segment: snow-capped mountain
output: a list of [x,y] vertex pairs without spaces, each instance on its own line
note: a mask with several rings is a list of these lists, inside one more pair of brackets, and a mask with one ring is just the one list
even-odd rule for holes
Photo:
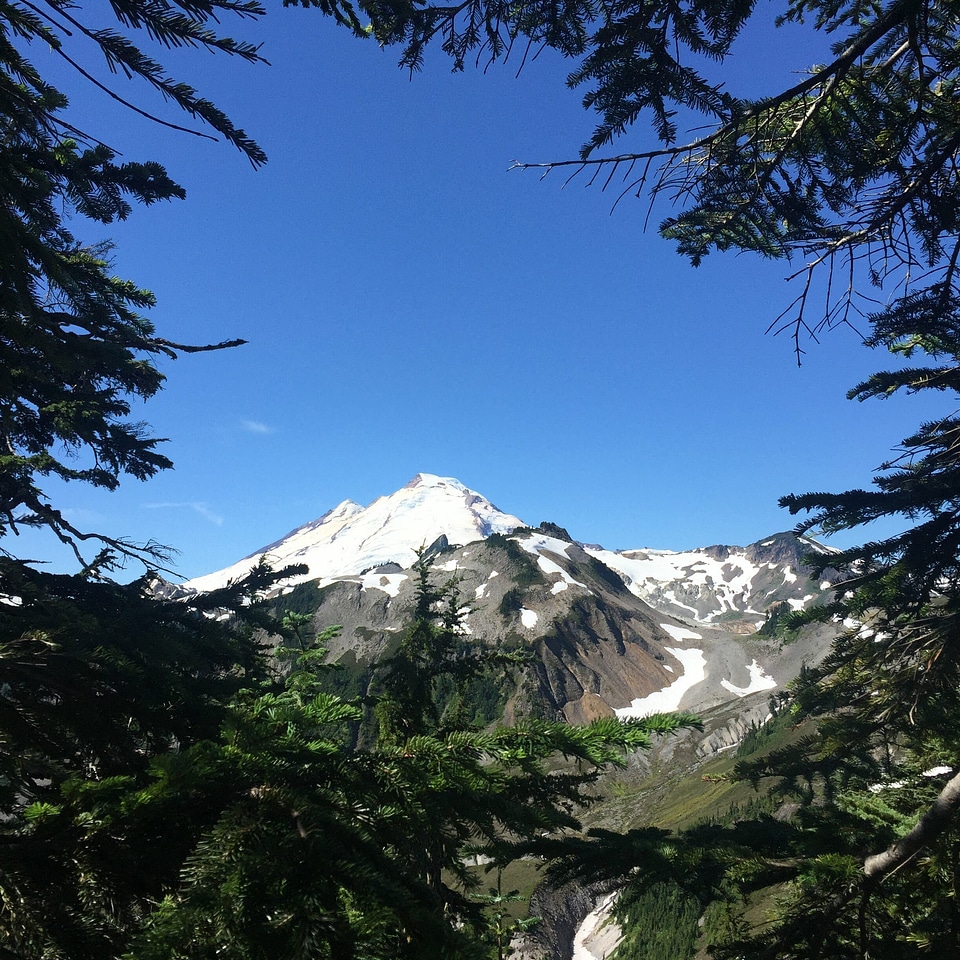
[[429,545],[444,535],[451,544],[464,544],[485,538],[494,533],[507,533],[522,525],[520,518],[502,512],[485,498],[455,479],[420,473],[394,494],[381,497],[365,508],[349,499],[344,501],[318,519],[306,524],[226,568],[188,581],[183,588],[202,592],[215,589],[247,574],[263,555],[275,569],[291,564],[306,564],[310,572],[291,581],[326,580],[357,574],[366,569],[392,562],[405,569],[414,563],[417,548]]
[[632,592],[658,610],[706,624],[740,623],[745,630],[761,626],[774,604],[786,604],[793,610],[801,609],[818,600],[831,585],[831,574],[816,582],[811,581],[801,558],[806,553],[832,553],[831,549],[807,538],[797,538],[791,533],[781,533],[745,547],[717,545],[684,552],[653,549],[614,551],[588,546],[588,552],[619,574]]
[[[401,489],[364,507],[347,499],[315,521],[306,524],[226,568],[185,582],[183,590],[209,591],[245,575],[264,555],[275,569],[291,564],[305,564],[309,572],[287,581],[287,587],[303,581],[319,581],[321,585],[343,578],[353,578],[391,563],[400,571],[413,565],[417,549],[445,537],[448,544],[467,544],[497,533],[506,535],[525,525],[518,517],[501,511],[487,499],[455,479],[419,473]],[[774,606],[785,604],[796,611],[815,601],[831,586],[828,578],[814,583],[804,571],[802,553],[830,550],[811,540],[801,540],[783,532],[745,547],[718,545],[680,552],[649,548],[614,551],[591,545],[584,547],[590,555],[617,573],[633,594],[656,609],[679,618],[707,625],[723,624],[730,631],[748,633],[757,629]]]
[[184,590],[212,590],[245,575],[264,554],[274,567],[304,563],[309,571],[285,582],[278,592],[289,609],[311,612],[317,630],[339,623],[342,632],[329,643],[329,657],[361,675],[392,649],[414,603],[416,549],[440,543],[433,565],[438,576],[457,575],[463,602],[463,634],[528,650],[532,658],[519,685],[500,693],[499,705],[507,717],[521,710],[578,722],[602,715],[630,716],[669,709],[714,709],[735,701],[757,701],[762,711],[768,691],[790,682],[804,662],[816,662],[830,641],[827,631],[785,648],[759,630],[768,616],[820,600],[830,584],[812,580],[800,557],[820,546],[782,533],[746,547],[716,546],[683,552],[647,549],[615,552],[574,542],[561,527],[546,522],[534,530],[454,479],[419,473],[403,488],[364,507],[348,500],[319,518],[223,570],[186,582]]

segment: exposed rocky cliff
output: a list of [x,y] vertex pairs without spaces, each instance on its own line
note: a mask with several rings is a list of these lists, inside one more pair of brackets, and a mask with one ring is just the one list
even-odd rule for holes
[[[433,564],[434,578],[455,580],[459,592],[465,640],[501,643],[506,649],[526,651],[530,662],[501,697],[507,721],[519,713],[581,722],[627,710],[704,709],[785,683],[795,675],[803,661],[813,661],[821,651],[808,650],[806,640],[791,650],[760,636],[727,629],[725,622],[703,624],[659,612],[629,589],[618,574],[580,546],[541,532],[522,529],[510,535],[497,534],[464,546],[439,546]],[[359,672],[393,649],[414,605],[415,577],[395,564],[386,564],[329,582],[311,581],[288,590],[279,600],[288,608],[311,614],[317,630],[339,623],[342,633],[330,643],[329,658]]]

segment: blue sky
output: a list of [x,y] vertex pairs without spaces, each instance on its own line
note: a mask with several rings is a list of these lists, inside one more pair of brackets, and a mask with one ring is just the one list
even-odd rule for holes
[[[173,75],[191,81],[261,143],[271,160],[257,172],[231,147],[172,132],[129,113],[77,78],[63,78],[77,125],[95,132],[130,159],[159,158],[188,191],[187,201],[136,210],[127,222],[106,227],[74,225],[84,238],[116,241],[116,271],[155,291],[159,305],[150,315],[162,336],[191,343],[246,337],[245,348],[165,362],[166,391],[136,411],[162,437],[176,468],[144,484],[130,479],[112,495],[74,486],[50,492],[77,525],[178,548],[180,573],[192,577],[225,566],[348,498],[364,503],[398,488],[419,470],[455,477],[530,523],[551,519],[582,539],[612,548],[648,546],[680,549],[711,543],[747,543],[794,523],[775,503],[782,493],[864,486],[892,446],[932,409],[915,400],[854,405],[843,398],[847,388],[888,360],[863,348],[849,329],[832,332],[796,366],[790,341],[763,332],[796,293],[782,282],[791,264],[717,254],[694,270],[645,224],[646,203],[626,200],[611,214],[612,193],[508,168],[513,160],[538,161],[573,156],[593,122],[563,81],[569,65],[545,55],[516,75],[515,64],[454,75],[438,56],[412,79],[396,68],[397,53],[354,39],[312,10],[270,8],[269,16],[235,31],[259,42],[272,66],[254,66],[194,52],[161,55]],[[762,31],[744,41],[732,65],[731,84],[751,93],[789,78],[815,56],[812,44]],[[4,546],[21,555],[64,560],[34,535]],[[116,88],[148,109],[162,110],[148,91],[115,79]],[[617,145],[626,151],[647,141],[639,129]],[[33,51],[41,70],[58,70],[47,52]]]

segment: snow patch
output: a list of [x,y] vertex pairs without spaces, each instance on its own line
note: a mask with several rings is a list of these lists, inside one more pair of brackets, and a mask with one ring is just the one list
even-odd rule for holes
[[705,679],[706,659],[702,650],[695,648],[664,648],[679,661],[683,669],[682,675],[666,688],[642,698],[634,699],[630,707],[615,709],[616,716],[621,719],[640,718],[656,713],[664,713],[676,711],[683,696],[687,691]]
[[[592,593],[586,585],[576,580],[564,569],[557,563],[539,553],[537,559],[540,568],[546,575],[559,575],[564,586],[558,588],[553,590],[554,593],[559,592],[570,585],[578,586]],[[557,587],[557,583],[553,586]]]
[[679,641],[690,640],[702,640],[702,635],[688,629],[671,624],[661,623],[660,627],[666,632],[675,640]]
[[381,574],[374,572],[363,575],[360,579],[362,590],[373,589],[381,590],[392,597],[396,597],[399,592],[401,583],[409,577],[405,574],[400,573],[386,574]]
[[583,920],[574,937],[572,960],[603,960],[611,954],[621,942],[623,935],[619,925],[612,919],[611,912],[617,896],[615,893],[608,896],[592,911]]
[[756,692],[777,687],[777,682],[766,674],[755,658],[747,668],[750,675],[750,680],[747,687],[737,687],[728,680],[724,679],[720,681],[721,686],[738,697],[743,697]]
[[[635,595],[656,607],[663,599],[690,611],[695,619],[709,623],[725,613],[762,615],[762,611],[752,609],[748,601],[755,588],[754,584],[759,574],[771,564],[754,564],[737,548],[731,549],[725,559],[719,560],[702,551],[677,552],[648,549],[629,551],[630,555],[591,547],[586,551],[618,572]],[[690,604],[690,587],[697,588],[713,609],[697,609]],[[679,600],[676,593],[681,587],[686,599]]]
[[564,591],[568,588],[568,584],[566,580],[559,580],[552,585],[551,592],[554,596]]
[[533,629],[537,624],[539,617],[537,613],[524,607],[521,607],[520,612],[520,618],[523,626],[528,629]]
[[697,619],[700,615],[697,609],[679,600],[673,590],[666,590],[664,594],[665,598],[674,605],[689,611],[693,619]]
[[546,550],[561,556],[567,556],[567,550],[570,545],[567,541],[541,534],[532,533],[512,538],[526,552],[539,557],[541,551]]
[[888,783],[876,783],[868,786],[868,790],[873,793],[878,793],[886,789],[897,789],[901,788],[905,785],[906,781],[895,781]]

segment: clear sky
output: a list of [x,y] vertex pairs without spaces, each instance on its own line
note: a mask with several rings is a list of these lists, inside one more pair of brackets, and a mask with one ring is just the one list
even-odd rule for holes
[[[156,292],[159,306],[150,314],[161,336],[192,343],[246,337],[247,347],[163,363],[167,390],[136,412],[162,437],[176,468],[144,484],[130,479],[113,495],[73,486],[51,494],[77,526],[175,546],[184,577],[224,567],[348,498],[364,504],[396,489],[420,471],[455,477],[529,523],[554,520],[580,539],[613,548],[685,548],[719,542],[744,544],[794,524],[776,502],[783,493],[865,486],[877,465],[931,408],[914,399],[857,404],[844,400],[845,390],[888,359],[868,352],[848,329],[829,333],[797,369],[790,340],[763,332],[796,293],[782,279],[798,265],[716,254],[694,270],[645,224],[646,202],[625,201],[611,214],[614,193],[508,168],[513,160],[538,161],[574,156],[594,122],[563,82],[569,64],[545,55],[516,75],[516,64],[454,75],[439,56],[411,79],[396,67],[397,53],[353,38],[315,11],[272,7],[265,20],[231,29],[259,42],[272,65],[253,66],[197,52],[161,53],[173,76],[191,81],[261,143],[271,160],[256,173],[232,147],[172,132],[123,110],[78,78],[63,78],[76,121],[132,159],[160,159],[187,190],[187,201],[136,210],[127,222],[108,227],[74,224],[83,238],[116,240],[116,272]],[[743,43],[732,64],[731,86],[756,94],[765,83],[786,82],[814,56],[794,34],[774,41],[765,33]],[[147,90],[114,78],[113,87],[146,108],[163,111]],[[55,556],[33,535],[4,545],[21,556]],[[51,54],[37,48],[32,55],[43,71],[59,70]],[[625,151],[648,141],[639,129],[618,144]]]

